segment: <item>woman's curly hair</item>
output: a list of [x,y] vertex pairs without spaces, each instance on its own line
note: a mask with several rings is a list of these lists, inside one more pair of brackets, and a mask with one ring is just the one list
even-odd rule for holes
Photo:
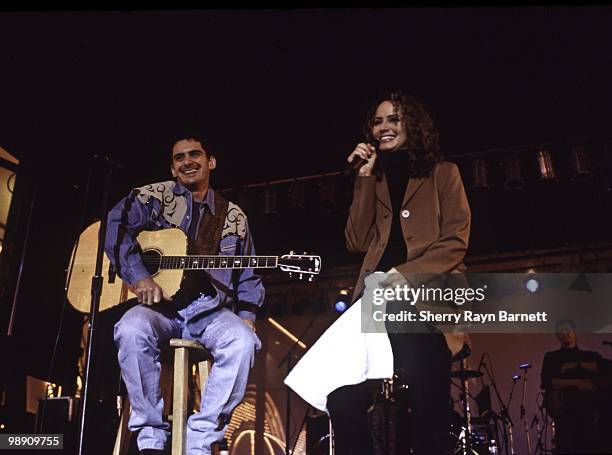
[[420,178],[430,176],[435,165],[443,160],[443,156],[440,150],[438,133],[434,128],[432,120],[429,114],[421,103],[400,91],[394,91],[380,95],[367,114],[364,130],[367,141],[375,141],[372,135],[373,124],[377,108],[383,101],[390,101],[394,106],[399,114],[407,135],[406,148],[405,152],[411,156],[409,174],[413,178]]

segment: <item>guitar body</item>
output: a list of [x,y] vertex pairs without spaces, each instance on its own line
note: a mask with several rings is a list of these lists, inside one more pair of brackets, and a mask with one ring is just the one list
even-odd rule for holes
[[[155,280],[168,295],[172,296],[179,290],[183,276],[183,270],[177,269],[159,270],[155,260],[164,256],[184,256],[187,252],[187,237],[178,227],[156,231],[144,231],[136,238],[141,246],[147,268]],[[96,222],[83,231],[80,237],[68,289],[68,298],[73,307],[78,311],[89,314],[91,302],[91,279],[95,272],[95,268],[100,222]],[[100,311],[110,308],[130,298],[135,297],[118,275],[110,273],[110,261],[104,253],[102,270],[103,284],[103,289],[100,300]]]
[[[180,269],[168,269],[160,270],[154,259],[159,259],[163,256],[185,256],[187,253],[187,236],[178,228],[170,228],[157,231],[145,231],[140,234],[137,239],[143,251],[143,257],[148,270],[151,276],[155,278],[155,282],[165,291],[168,296],[172,296],[176,294],[180,288],[184,275],[184,271]],[[147,258],[152,259],[151,263],[147,262]],[[130,291],[130,297],[136,297]]]

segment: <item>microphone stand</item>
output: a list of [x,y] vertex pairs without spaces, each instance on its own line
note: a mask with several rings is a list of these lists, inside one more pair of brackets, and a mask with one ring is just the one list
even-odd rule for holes
[[[506,455],[509,455],[508,448],[512,446],[512,428],[513,424],[508,411],[508,407],[512,398],[512,393],[510,393],[510,400],[508,400],[508,406],[505,405],[497,387],[497,383],[487,364],[484,361],[482,365],[484,367],[490,382],[493,387],[497,401],[502,408],[499,413],[493,413],[493,417],[502,422],[502,427],[504,430],[504,446],[506,449]],[[514,448],[511,448],[512,453],[514,453]],[[508,434],[510,434],[510,438],[508,438]]]
[[[531,429],[535,424],[536,428],[537,440],[536,446],[534,450],[534,454],[537,454],[539,449],[541,454],[546,452],[545,441],[543,441],[544,431],[547,426],[547,420],[543,403],[540,405],[538,405],[538,409],[534,415],[531,424]],[[543,420],[541,421],[538,417],[538,412]],[[542,425],[539,424],[542,423]]]
[[94,163],[102,163],[104,175],[104,181],[103,194],[101,204],[101,210],[102,214],[99,232],[95,271],[92,280],[88,335],[86,353],[85,375],[81,407],[81,412],[79,426],[79,431],[78,454],[83,455],[90,452],[87,446],[88,441],[87,426],[87,415],[89,403],[93,399],[92,394],[92,388],[89,383],[95,367],[93,356],[95,341],[95,327],[96,317],[99,311],[99,307],[102,290],[103,279],[101,275],[102,271],[103,258],[107,224],[108,200],[110,185],[114,169],[122,170],[120,165],[114,163],[107,158],[103,159],[96,155],[92,158],[92,166],[97,165]]
[[[292,368],[292,359],[295,349],[320,315],[318,312],[310,321],[304,330],[296,340],[288,351],[278,365],[279,369],[283,364],[287,363],[287,375],[289,374]],[[291,391],[288,385],[286,387],[286,423],[285,430],[286,434],[285,451],[285,455],[290,455],[292,450],[292,446],[290,442],[290,431],[291,407],[290,403],[291,397]],[[305,418],[299,430],[300,431],[306,419]],[[298,439],[299,437],[299,431],[298,433]],[[296,442],[297,444],[297,437]]]
[[508,407],[512,398],[512,394],[515,382],[514,383],[507,406],[502,399],[494,377],[489,369],[487,363],[483,363],[486,372],[497,398],[498,402],[501,407],[500,413],[494,415],[500,417],[503,424],[504,434],[503,432],[504,442],[504,446],[506,450],[506,455],[509,455],[509,449],[513,455],[512,429],[513,423],[510,417]]
[[[513,423],[510,418],[509,413],[509,407],[513,397],[513,395],[517,381],[520,379],[520,376],[516,377],[516,375],[513,379],[513,384],[510,392],[508,401],[503,410],[502,415],[506,417],[509,423],[508,428],[509,441],[509,445],[510,455],[514,455],[513,438]],[[506,453],[508,453],[508,446],[506,449]]]
[[[464,437],[463,450],[464,455],[472,453],[471,444],[472,446],[471,435],[471,414],[468,401],[468,395],[469,391],[468,389],[467,378],[462,377],[461,384],[463,407],[464,416],[465,422]],[[460,371],[463,373],[465,370],[465,363],[466,359],[465,358],[460,361]]]
[[525,405],[524,407],[525,401],[526,390],[527,384],[527,376],[528,370],[531,366],[521,366],[524,372],[523,379],[522,395],[520,409],[520,418],[522,419],[525,431],[527,447],[528,451],[528,455],[532,455],[530,439],[530,431],[526,416]]
[[11,310],[6,335],[8,337],[12,337],[17,308],[22,280],[22,276],[26,259],[26,254],[30,237],[31,225],[35,203],[38,193],[39,186],[35,185],[32,193],[29,208],[27,212],[27,218],[23,243],[19,263],[18,273],[12,300]]

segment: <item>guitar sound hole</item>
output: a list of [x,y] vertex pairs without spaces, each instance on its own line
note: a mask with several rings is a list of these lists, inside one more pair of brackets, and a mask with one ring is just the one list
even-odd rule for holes
[[161,252],[153,249],[145,250],[142,255],[144,264],[149,273],[153,276],[158,273],[160,268],[162,255]]

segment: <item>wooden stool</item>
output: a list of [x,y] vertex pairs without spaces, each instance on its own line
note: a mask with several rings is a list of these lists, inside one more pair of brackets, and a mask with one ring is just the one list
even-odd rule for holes
[[[172,422],[171,455],[186,455],[186,447],[185,440],[187,419],[188,415],[190,362],[189,355],[190,351],[192,364],[197,362],[200,381],[201,396],[203,398],[207,379],[211,368],[211,355],[201,344],[195,341],[174,338],[169,341],[170,348],[174,350],[172,398],[172,413],[169,417]],[[129,399],[125,399],[122,408],[122,412],[114,448],[113,455],[126,455],[129,444],[130,432],[127,428],[130,411]]]
[[211,355],[199,342],[181,339],[170,339],[170,347],[174,349],[173,397],[172,418],[172,455],[186,455],[185,448],[186,425],[188,413],[188,408],[189,376],[190,372],[189,365],[189,354],[188,350],[191,349],[193,354],[198,355],[198,368],[200,379],[201,398],[204,396],[205,388],[211,366]]

